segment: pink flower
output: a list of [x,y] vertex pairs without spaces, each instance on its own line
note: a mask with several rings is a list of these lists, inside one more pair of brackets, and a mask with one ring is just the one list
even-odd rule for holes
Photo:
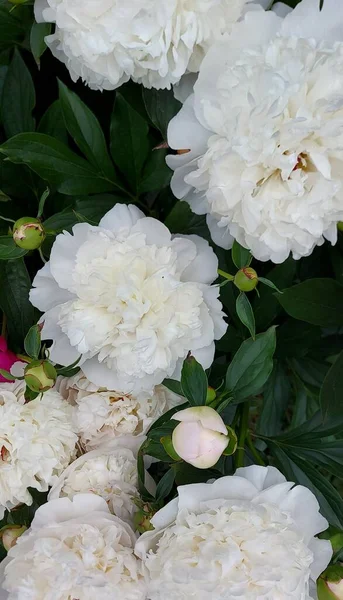
[[[6,340],[0,335],[0,369],[7,370],[5,371],[10,371],[11,367],[14,363],[18,361],[18,359],[14,353],[8,349]],[[9,381],[0,374],[0,382],[4,382]]]

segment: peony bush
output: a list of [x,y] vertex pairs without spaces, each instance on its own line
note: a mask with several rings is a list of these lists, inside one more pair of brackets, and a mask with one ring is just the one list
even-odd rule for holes
[[129,0],[1,0],[0,13],[0,600],[343,600],[343,154],[343,0]]

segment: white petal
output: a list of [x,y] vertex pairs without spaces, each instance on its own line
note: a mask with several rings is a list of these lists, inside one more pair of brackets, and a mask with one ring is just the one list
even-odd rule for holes
[[311,0],[303,0],[284,19],[281,30],[281,34],[287,36],[293,36],[307,38],[313,38],[319,41],[325,40],[331,43],[334,39],[334,42],[343,41],[343,5],[341,0],[325,0],[321,12],[319,8],[319,2]]
[[280,17],[283,18],[289,13],[292,11],[292,8],[282,2],[278,2],[273,5],[272,10],[274,12]]
[[178,487],[179,499],[179,511],[186,509],[190,511],[195,511],[199,509],[200,503],[216,499],[238,499],[252,500],[257,492],[256,487],[246,479],[236,476],[223,477],[217,480],[212,484],[192,484]]
[[39,23],[45,22],[45,20],[43,16],[43,12],[46,8],[50,7],[47,0],[35,0],[34,5],[34,12],[35,20]]
[[141,218],[131,229],[131,233],[143,233],[146,237],[146,243],[150,245],[156,245],[160,247],[169,246],[171,241],[171,235],[169,229],[162,223],[158,220],[150,217]]
[[145,217],[144,213],[142,211],[132,204],[128,205],[118,203],[108,212],[104,216],[100,221],[99,226],[103,228],[111,231],[116,234],[120,231],[125,231],[129,232],[134,225],[141,219]]
[[50,263],[46,263],[40,271],[38,271],[33,281],[33,289],[31,289],[29,298],[31,303],[42,312],[47,311],[56,306],[72,299],[73,295],[66,290],[60,287],[52,276],[50,269]]
[[186,101],[179,112],[170,122],[168,128],[168,145],[175,150],[184,150],[188,149],[193,152],[181,155],[191,160],[196,156],[202,155],[207,150],[207,141],[211,134],[208,130],[201,125],[195,115],[194,108],[194,95],[191,95]]
[[315,582],[321,574],[327,567],[332,557],[333,553],[331,544],[329,540],[321,540],[317,538],[313,538],[309,544],[309,549],[313,552],[314,556],[314,560],[310,567],[311,571],[311,577]]
[[110,513],[106,501],[101,497],[95,494],[89,493],[91,494],[76,494],[72,500],[68,498],[59,498],[41,506],[39,508],[36,512],[31,525],[32,529],[38,529],[56,523],[61,523],[67,521],[76,517],[80,517],[90,512],[95,511],[103,512],[108,516]]
[[260,491],[268,488],[277,484],[286,482],[285,477],[281,474],[279,470],[274,467],[269,466],[265,467],[256,465],[251,465],[253,466],[238,468],[235,475],[242,477],[253,483],[256,488]]
[[215,346],[214,342],[208,346],[201,348],[196,349],[192,349],[192,354],[196,359],[203,367],[204,369],[208,369],[212,365],[214,358],[215,350]]
[[189,235],[187,236],[180,236],[191,240],[195,244],[197,251],[196,257],[194,259],[184,271],[182,275],[182,281],[190,281],[207,284],[211,284],[218,276],[218,260],[213,250],[209,245],[207,241],[199,236],[195,235]]
[[11,559],[8,555],[4,560],[1,561],[0,566],[0,600],[8,600],[9,594],[7,591],[3,589],[3,585],[5,580],[5,570],[7,565],[11,562]]
[[196,257],[197,251],[196,245],[191,241],[190,236],[180,236],[173,237],[171,244],[172,248],[177,254],[177,270],[180,274],[185,270]]
[[315,496],[308,488],[298,485],[291,490],[283,500],[280,505],[281,510],[285,510],[289,512],[297,524],[299,529],[304,535],[306,540],[309,541],[315,535],[325,530],[328,526],[328,522],[319,512],[319,504]]
[[177,412],[171,418],[181,422],[193,422],[196,420],[200,421],[203,427],[227,435],[227,430],[223,421],[219,414],[215,410],[208,406],[198,406],[185,409]]
[[58,235],[52,247],[50,259],[50,269],[52,275],[60,287],[73,292],[73,272],[77,253],[80,247],[87,239],[90,232],[94,229],[88,223],[78,223],[72,229],[73,235],[67,232]]
[[214,243],[219,246],[227,250],[231,248],[233,244],[234,239],[231,235],[227,227],[218,227],[218,220],[215,216],[208,214],[206,217],[206,222],[208,227],[210,231],[211,237]]
[[181,79],[178,84],[173,86],[174,97],[182,103],[184,103],[191,94],[192,94],[194,85],[197,79],[198,73],[186,73]]

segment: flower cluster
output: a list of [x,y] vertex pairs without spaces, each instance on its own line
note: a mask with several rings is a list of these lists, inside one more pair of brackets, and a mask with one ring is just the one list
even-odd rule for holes
[[232,24],[240,18],[246,5],[253,0],[150,0],[146,2],[135,0],[125,4],[114,0],[76,1],[72,5],[66,0],[35,0],[35,14],[38,22],[52,22],[56,24],[55,33],[46,39],[51,50],[56,57],[66,63],[72,78],[76,81],[80,76],[92,89],[115,89],[131,78],[149,88],[170,88],[171,84],[177,83],[185,72],[197,72],[204,55],[213,42],[231,29]]
[[2,383],[0,389],[0,518],[3,517],[5,509],[9,510],[19,503],[32,504],[32,498],[27,488],[33,488],[39,491],[46,491],[53,484],[75,455],[75,448],[77,439],[72,420],[72,408],[62,397],[58,392],[52,390],[45,393],[42,399],[38,398],[26,404],[24,396],[25,385],[22,381],[13,383]]
[[[343,47],[341,37],[338,33],[335,6],[340,10],[339,3],[326,1],[321,13],[317,2],[305,0],[283,19],[272,12],[247,13],[244,20],[234,26],[230,35],[212,46],[201,66],[199,77],[192,94],[169,126],[169,145],[176,149],[190,149],[188,153],[168,157],[168,163],[175,171],[171,185],[175,195],[188,201],[193,211],[198,214],[207,214],[207,221],[214,243],[229,249],[234,238],[261,261],[283,262],[291,252],[296,259],[311,254],[315,246],[323,244],[325,238],[333,244],[337,241],[337,222],[343,219],[342,174],[342,130],[343,118],[341,89],[342,85]],[[328,86],[328,80],[336,82]]]
[[89,600],[96,598],[100,600],[145,600],[145,585],[140,562],[133,554],[135,539],[133,531],[122,521],[109,513],[105,500],[93,494],[78,494],[72,501],[67,498],[54,500],[41,507],[37,511],[30,530],[20,537],[15,547],[10,550],[8,557],[2,564],[3,588],[9,593],[5,596],[9,600],[31,597],[37,600],[46,600],[53,595],[56,600],[63,600],[70,598]]
[[152,600],[175,600],[179,597],[184,598],[196,597],[202,600],[232,600],[238,597],[254,600],[262,598],[309,600],[314,582],[327,565],[332,555],[331,542],[314,538],[316,534],[327,528],[327,521],[320,515],[318,502],[308,489],[289,482],[274,468],[253,466],[237,470],[234,476],[224,477],[210,484],[196,484],[183,486],[178,489],[178,498],[174,500],[153,517],[154,531],[144,533],[136,544],[136,552],[143,560],[148,582],[148,597]]
[[66,232],[57,236],[49,261],[35,277],[30,297],[32,304],[44,312],[42,339],[53,339],[54,343],[50,350],[51,359],[63,365],[71,364],[81,356],[82,371],[93,384],[124,393],[149,392],[166,377],[179,377],[183,360],[190,350],[206,369],[212,364],[214,353],[214,340],[222,337],[227,327],[218,297],[220,289],[210,285],[217,277],[217,258],[207,242],[198,236],[172,236],[167,228],[157,220],[147,217],[136,207],[118,204],[100,220],[99,228],[83,223],[74,226],[72,235]]
[[90,450],[110,441],[115,437],[128,435],[137,436],[145,434],[150,425],[165,412],[183,402],[183,398],[172,392],[163,386],[156,386],[151,394],[141,393],[135,396],[101,388],[91,383],[81,371],[71,378],[60,378],[56,385],[63,397],[73,405],[74,415],[74,422],[82,445],[85,449]]

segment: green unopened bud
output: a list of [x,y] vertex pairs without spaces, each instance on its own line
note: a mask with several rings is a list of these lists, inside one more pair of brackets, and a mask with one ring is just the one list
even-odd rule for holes
[[337,223],[337,227],[339,231],[343,231],[343,222],[341,221]]
[[216,392],[213,388],[209,386],[207,390],[206,404],[209,404],[215,400],[216,396]]
[[39,248],[43,242],[45,238],[45,232],[43,227],[41,223],[38,219],[29,217],[24,217],[16,221],[13,228],[13,238],[17,246],[24,249],[29,250],[33,250]]
[[16,544],[18,538],[26,531],[27,527],[19,525],[10,525],[4,527],[0,532],[1,540],[2,544],[7,552]]
[[257,274],[255,270],[249,267],[246,267],[239,270],[236,274],[234,279],[234,283],[240,291],[247,292],[251,291],[256,288],[258,282],[258,278]]
[[33,361],[26,366],[24,373],[25,380],[26,384],[30,390],[37,393],[44,392],[50,389],[54,386],[57,376],[56,371],[54,367],[50,362],[45,360],[39,361]]

